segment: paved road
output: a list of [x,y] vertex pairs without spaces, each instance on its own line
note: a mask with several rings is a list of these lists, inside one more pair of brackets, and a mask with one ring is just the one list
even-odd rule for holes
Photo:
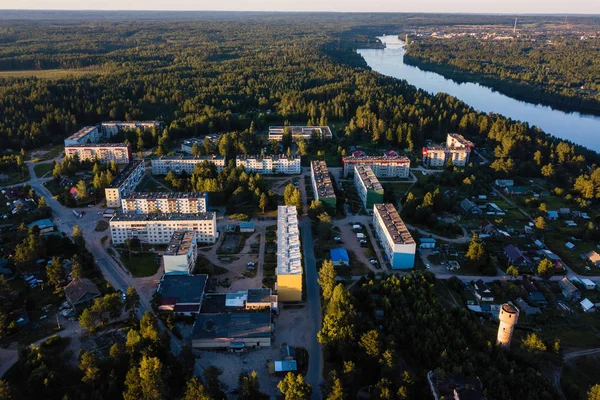
[[306,283],[306,301],[308,309],[309,320],[312,321],[310,328],[310,335],[311,339],[308,344],[309,360],[308,372],[306,378],[308,383],[312,385],[313,390],[312,399],[316,400],[321,398],[319,384],[322,380],[322,368],[323,364],[322,355],[322,347],[317,341],[317,334],[321,328],[321,303],[320,290],[317,281],[317,273],[310,219],[305,215],[301,220],[302,245],[303,249]]
[[594,348],[596,349],[592,349],[580,350],[567,353],[564,354],[564,361],[568,361],[575,358],[585,356],[600,354],[600,348]]

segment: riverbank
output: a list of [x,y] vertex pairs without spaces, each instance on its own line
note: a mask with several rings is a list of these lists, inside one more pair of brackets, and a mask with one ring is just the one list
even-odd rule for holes
[[404,63],[408,65],[420,68],[421,70],[434,72],[454,81],[458,83],[478,83],[504,95],[508,96],[517,100],[539,105],[549,106],[553,109],[568,112],[577,112],[600,116],[600,103],[589,99],[566,96],[550,92],[538,86],[534,86],[514,79],[504,79],[490,75],[484,75],[464,70],[450,64],[441,64],[429,61],[423,58],[405,54],[404,57]]

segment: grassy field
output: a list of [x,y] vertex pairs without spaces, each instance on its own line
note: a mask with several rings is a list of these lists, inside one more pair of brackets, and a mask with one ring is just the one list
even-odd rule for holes
[[95,68],[90,69],[63,69],[41,70],[32,70],[10,71],[0,71],[0,78],[14,78],[35,77],[41,79],[60,79],[70,77],[79,77],[84,75],[101,74],[101,70]]
[[34,166],[34,170],[37,177],[39,178],[43,177],[46,173],[51,173],[53,169],[52,163],[45,163],[43,164],[38,164]]
[[600,371],[597,367],[600,361],[600,357],[596,356],[584,356],[576,359],[572,362],[565,365],[563,369],[563,374],[561,380],[561,385],[567,399],[570,400],[584,400],[587,398],[586,394],[590,387],[599,382],[600,382]]
[[224,274],[228,272],[228,269],[215,265],[205,258],[199,255],[196,260],[196,265],[193,273],[199,274],[218,275]]
[[142,277],[153,276],[157,272],[159,265],[155,260],[155,254],[153,253],[132,254],[130,258],[128,251],[125,250],[121,252],[121,260],[127,269],[131,272],[132,276],[137,277]]

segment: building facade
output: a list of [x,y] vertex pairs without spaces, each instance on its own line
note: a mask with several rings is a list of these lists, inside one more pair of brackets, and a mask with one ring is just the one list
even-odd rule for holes
[[447,163],[451,163],[456,166],[463,167],[468,164],[471,153],[475,147],[473,143],[465,139],[462,135],[454,133],[450,133],[447,135],[446,146],[428,146],[423,148],[422,153],[423,165],[428,168],[443,168]]
[[298,221],[296,208],[292,206],[279,206],[278,211],[277,234],[277,278],[276,287],[280,301],[302,301],[303,273],[301,258],[301,254]]
[[313,160],[311,163],[311,180],[313,189],[315,196],[315,200],[320,200],[328,210],[330,212],[336,208],[336,198],[333,186],[326,163],[323,161]]
[[105,188],[105,194],[107,207],[121,207],[121,199],[133,191],[144,177],[145,169],[145,162],[143,161],[133,161],[123,169],[110,185]]
[[221,172],[225,166],[225,158],[222,156],[213,155],[209,156],[163,156],[155,158],[151,160],[152,172],[153,175],[165,175],[172,171],[178,174],[185,172],[189,175],[193,173],[197,165],[205,161],[214,164],[218,172]]
[[131,145],[123,143],[105,143],[101,144],[76,144],[65,146],[65,157],[76,157],[82,161],[92,161],[97,160],[106,163],[112,161],[114,161],[119,164],[127,164],[133,160]]
[[386,256],[391,265],[392,269],[410,269],[414,267],[414,263],[416,250],[416,244],[410,233],[395,208],[392,204],[375,204],[374,209],[373,222],[377,236],[381,243],[385,251]]
[[203,213],[207,211],[207,193],[193,192],[153,192],[149,193],[134,192],[122,197],[121,202],[123,213],[132,213],[145,214],[161,212],[162,213],[177,213],[188,214]]
[[255,155],[240,155],[236,156],[236,167],[244,167],[245,170],[249,172],[255,172],[261,174],[299,174],[301,171],[301,157],[298,155],[294,155],[288,156],[284,154],[280,154],[276,155],[265,156]]
[[195,267],[197,256],[197,251],[196,232],[192,231],[178,231],[174,232],[167,249],[163,254],[164,275],[175,274],[183,275],[188,274],[192,274]]
[[67,138],[64,142],[65,146],[70,146],[80,144],[88,144],[99,143],[115,135],[123,130],[128,130],[139,129],[143,130],[151,128],[158,128],[162,127],[163,123],[159,121],[107,121],[94,126],[86,126]]
[[302,138],[308,141],[315,135],[318,137],[325,139],[332,139],[332,134],[331,129],[327,126],[271,126],[269,129],[269,140],[281,141],[286,132],[288,132],[292,135],[292,139],[295,140],[299,138]]
[[349,173],[353,172],[355,166],[367,166],[371,168],[376,177],[381,178],[389,177],[408,178],[410,174],[410,159],[404,156],[400,156],[397,152],[390,150],[380,156],[369,156],[362,151],[354,151],[351,156],[343,157],[343,173],[346,178]]
[[354,183],[360,198],[366,210],[369,210],[373,208],[374,204],[379,204],[383,202],[384,189],[370,167],[366,166],[354,166]]
[[212,212],[210,213],[186,214],[117,214],[110,221],[111,237],[114,244],[122,244],[128,239],[139,239],[141,243],[148,244],[168,244],[176,231],[194,231],[196,234],[196,243],[215,243],[218,236],[216,224],[216,213]]

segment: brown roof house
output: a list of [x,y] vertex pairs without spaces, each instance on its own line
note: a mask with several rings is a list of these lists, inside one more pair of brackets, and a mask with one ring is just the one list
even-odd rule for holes
[[100,296],[101,294],[96,285],[87,279],[81,278],[74,278],[64,289],[66,298],[75,310],[81,308],[92,300]]

